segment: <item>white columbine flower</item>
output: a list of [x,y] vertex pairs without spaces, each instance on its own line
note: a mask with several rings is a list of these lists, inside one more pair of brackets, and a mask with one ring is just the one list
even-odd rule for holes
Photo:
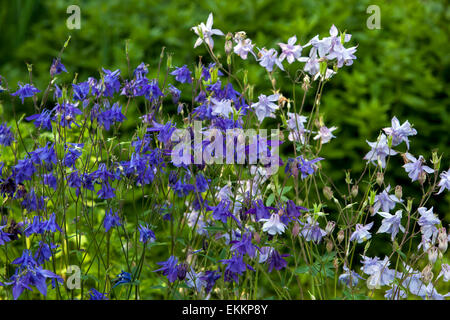
[[318,133],[314,138],[314,140],[321,139],[321,143],[323,144],[328,143],[332,138],[336,138],[335,137],[332,133],[332,131],[336,130],[338,128],[336,127],[327,128],[326,126],[321,126]]
[[212,38],[212,35],[224,35],[222,31],[218,29],[212,29],[213,21],[213,17],[212,13],[210,13],[205,26],[204,22],[197,26],[192,28],[194,31],[199,37],[196,42],[195,41],[194,48],[195,48],[205,42],[211,49],[212,51],[214,44],[214,42]]
[[280,221],[280,217],[277,213],[273,213],[270,218],[271,219],[262,219],[258,220],[261,221],[265,222],[263,226],[263,231],[268,233],[270,235],[282,234],[284,231],[286,227],[287,226]]
[[217,116],[217,115],[221,115],[225,117],[225,118],[229,118],[230,113],[233,113],[233,109],[231,106],[231,100],[227,99],[223,99],[219,101],[213,98],[211,99],[212,105],[212,115]]

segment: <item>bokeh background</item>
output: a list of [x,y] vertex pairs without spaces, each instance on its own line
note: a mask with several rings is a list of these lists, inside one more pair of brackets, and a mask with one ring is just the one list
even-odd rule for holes
[[[97,77],[102,67],[113,70],[120,68],[124,79],[141,61],[150,64],[150,73],[156,73],[162,47],[173,55],[173,65],[180,66],[187,64],[191,71],[201,55],[207,63],[207,52],[202,48],[192,49],[197,36],[189,28],[205,21],[211,11],[214,15],[214,26],[226,33],[244,30],[258,47],[278,48],[277,43],[284,42],[294,34],[302,45],[316,35],[327,36],[331,24],[352,34],[351,45],[358,45],[357,58],[353,65],[340,71],[325,88],[321,106],[326,125],[339,127],[335,132],[337,138],[323,147],[324,169],[338,187],[346,190],[344,170],[350,170],[353,178],[357,177],[365,165],[364,156],[370,149],[365,140],[374,141],[382,128],[390,126],[390,120],[395,115],[402,123],[408,119],[418,131],[418,136],[411,137],[410,152],[416,156],[423,155],[430,165],[432,151],[436,150],[443,155],[441,169],[446,170],[450,167],[450,103],[448,86],[450,75],[450,48],[449,41],[450,9],[448,1],[424,0],[393,0],[389,1],[359,0],[334,1],[298,0],[195,1],[177,0],[166,1],[146,0],[92,0],[86,1],[68,0],[0,0],[0,75],[6,79],[10,88],[16,90],[18,81],[29,82],[26,63],[33,64],[33,83],[43,91],[48,84],[50,64],[70,35],[71,40],[61,59],[69,72],[58,76],[62,82],[71,83],[76,73],[79,81],[84,81],[90,76]],[[418,199],[422,195],[418,183],[412,184],[404,170],[401,157],[394,157],[391,161],[391,169],[385,178],[388,183],[403,185],[404,195]],[[242,65],[249,70],[249,81],[255,85],[255,95],[269,92],[271,86],[264,69],[254,61]],[[450,192],[445,192],[428,203],[442,219],[450,223]],[[68,6],[73,4],[81,7],[81,30],[69,30],[66,25]],[[381,10],[381,28],[370,30],[366,23],[370,15],[366,11],[369,5],[378,5]],[[0,97],[0,116],[8,122],[12,116],[9,98],[4,92]],[[291,96],[291,83],[278,73],[277,84],[287,97]],[[29,100],[25,105],[16,105],[16,113],[31,115],[33,108]],[[127,121],[122,130],[135,130],[135,122]],[[127,64],[124,45],[128,39],[130,71]],[[376,250],[381,256],[388,249],[377,243]],[[224,39],[217,39],[216,48],[223,52]],[[133,119],[132,106],[130,113],[127,119]]]
[[[101,67],[122,70],[122,76],[126,77],[129,71],[125,54],[125,43],[128,38],[130,65],[132,69],[143,61],[150,64],[150,71],[156,71],[162,47],[173,54],[174,66],[186,64],[192,69],[200,54],[207,60],[207,54],[203,48],[193,49],[196,36],[189,28],[205,21],[210,11],[214,13],[214,26],[225,32],[245,31],[258,47],[275,47],[295,34],[302,45],[315,35],[326,36],[333,23],[341,30],[346,30],[353,35],[351,45],[358,44],[357,59],[353,65],[340,72],[326,87],[321,107],[327,126],[337,126],[337,138],[323,148],[323,156],[328,159],[325,168],[338,185],[344,186],[344,170],[351,169],[355,177],[365,165],[362,158],[369,148],[365,140],[374,141],[381,128],[389,126],[392,116],[397,116],[401,122],[409,119],[419,133],[411,139],[411,151],[415,156],[422,155],[430,161],[432,150],[438,149],[443,154],[442,167],[445,171],[450,165],[449,129],[450,125],[450,105],[448,85],[450,74],[449,33],[450,9],[447,1],[419,0],[371,1],[319,1],[315,0],[287,1],[254,0],[246,1],[202,1],[108,0],[71,1],[57,0],[0,0],[0,75],[6,78],[11,88],[15,90],[18,81],[28,80],[27,62],[33,64],[33,83],[43,90],[49,82],[49,66],[70,34],[72,39],[62,59],[70,74],[62,74],[62,80],[71,82],[76,72],[81,82],[89,76],[97,77]],[[413,185],[401,167],[401,159],[397,156],[391,165],[399,170],[391,170],[386,179],[403,185],[409,195],[420,198],[419,190]],[[245,65],[249,70],[249,78],[255,85],[256,93],[270,90],[270,84],[263,68],[254,62]],[[66,25],[67,7],[73,3],[81,8],[81,30],[69,30]],[[381,12],[381,29],[368,29],[366,22],[370,15],[366,11],[369,5],[379,5]],[[450,222],[449,195],[444,193],[432,202],[441,217]],[[278,85],[287,88],[284,94],[290,96],[289,81],[278,76]],[[19,111],[32,110],[30,106],[24,105]],[[223,39],[219,39],[216,46],[223,46]],[[4,111],[8,114],[7,102]]]

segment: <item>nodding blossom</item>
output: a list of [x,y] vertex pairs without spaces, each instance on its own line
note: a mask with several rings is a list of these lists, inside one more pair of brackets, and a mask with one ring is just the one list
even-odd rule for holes
[[414,130],[411,125],[408,121],[404,122],[401,126],[399,120],[394,116],[391,121],[391,127],[388,127],[383,129],[386,134],[387,135],[392,137],[392,145],[395,146],[399,145],[403,140],[406,144],[408,149],[409,149],[409,141],[408,136],[416,135],[418,131]]
[[294,141],[301,142],[303,145],[305,142],[305,138],[306,138],[305,134],[311,131],[304,128],[304,123],[308,122],[307,121],[307,117],[299,115],[299,114],[287,112],[288,119],[287,122],[287,126],[289,130],[289,135],[288,137],[289,141]]
[[358,224],[356,224],[356,230],[351,234],[350,241],[356,241],[359,243],[361,243],[371,238],[372,235],[371,234],[368,230],[370,230],[372,228],[373,224],[373,222],[370,223],[366,225]]
[[262,230],[270,235],[283,234],[287,225],[283,224],[280,220],[280,216],[276,213],[272,213],[269,219],[267,219],[263,218],[258,221],[264,222],[263,228]]
[[377,232],[378,233],[390,233],[391,235],[391,239],[393,242],[395,238],[399,231],[405,232],[405,228],[401,225],[402,211],[403,210],[397,210],[394,216],[386,212],[378,212],[378,214],[384,218],[381,226]]
[[367,141],[367,142],[372,149],[365,155],[364,159],[376,165],[378,165],[377,164],[379,160],[380,164],[381,168],[385,168],[386,164],[386,157],[391,155],[395,155],[398,153],[397,152],[391,149],[388,145],[386,136],[382,133],[381,135],[377,141],[373,142],[371,142]]
[[450,167],[449,170],[445,171],[443,171],[440,175],[441,180],[440,181],[438,185],[440,188],[438,194],[442,193],[445,190],[443,189],[450,190]]
[[326,126],[321,126],[318,133],[313,139],[315,140],[320,139],[321,143],[324,144],[328,143],[331,139],[337,137],[332,134],[332,132],[338,128],[336,127],[327,128]]
[[272,72],[273,70],[273,66],[276,65],[282,70],[284,71],[284,69],[280,61],[277,57],[278,54],[276,50],[272,48],[268,50],[264,48],[263,48],[259,50],[259,54],[258,55],[260,56],[259,60],[258,60],[261,66],[265,68],[268,72]]
[[418,160],[415,157],[408,153],[405,154],[406,158],[411,162],[406,163],[403,167],[408,174],[408,177],[412,178],[412,182],[419,180],[419,179],[423,174],[428,173],[433,173],[434,171],[433,169],[425,165],[423,165],[424,161],[424,160],[423,156],[419,156]]
[[247,38],[245,39],[240,38],[236,37],[235,40],[237,44],[234,47],[234,53],[240,56],[242,59],[246,60],[248,55],[248,53],[250,53],[257,59],[256,55],[253,51],[254,44],[252,44],[251,40]]
[[351,270],[345,265],[344,264],[343,269],[345,272],[338,276],[338,282],[341,283],[345,284],[348,288],[354,287],[358,284],[359,280],[359,279],[364,280],[366,280],[359,275],[359,274]]
[[380,211],[380,209],[384,212],[389,212],[395,207],[396,203],[400,203],[404,201],[400,199],[399,199],[394,195],[390,195],[389,193],[390,189],[390,185],[388,185],[388,187],[379,194],[375,196],[373,208],[374,210],[374,214]]
[[23,105],[25,97],[26,98],[33,97],[35,94],[41,92],[37,88],[30,84],[24,84],[26,85],[17,84],[19,85],[19,89],[14,93],[10,94],[13,96],[19,96]]
[[267,117],[275,118],[274,112],[280,107],[276,104],[274,102],[278,101],[279,97],[279,94],[275,94],[268,96],[261,94],[258,98],[258,103],[254,103],[250,106],[255,110],[255,113],[260,123]]

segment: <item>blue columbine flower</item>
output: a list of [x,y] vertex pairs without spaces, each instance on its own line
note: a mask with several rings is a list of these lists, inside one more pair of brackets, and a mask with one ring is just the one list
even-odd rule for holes
[[167,276],[168,279],[170,283],[174,282],[177,279],[178,275],[178,258],[175,257],[171,255],[167,261],[158,262],[157,264],[163,267],[153,271],[154,272],[162,271],[163,275]]
[[11,132],[11,128],[6,125],[8,124],[4,123],[1,125],[0,126],[0,144],[6,146],[10,146],[13,141],[15,141],[13,133]]
[[3,230],[6,226],[4,225],[2,226],[0,226],[0,245],[4,245],[5,243],[11,241],[10,234],[3,231]]
[[233,254],[231,259],[218,260],[222,263],[226,265],[225,270],[225,279],[223,279],[227,282],[232,281],[238,283],[239,279],[239,275],[243,275],[241,274],[248,269],[254,271],[255,271],[251,266],[243,261],[243,254],[240,254],[236,252],[234,253]]
[[52,131],[52,123],[51,125],[52,117],[52,111],[51,111],[47,109],[43,109],[41,113],[35,114],[25,118],[28,121],[34,121],[34,124],[36,128],[41,128],[41,127],[50,131]]
[[73,92],[73,101],[81,101],[86,99],[89,94],[90,88],[89,82],[87,81],[76,84],[72,84]]
[[238,241],[231,241],[230,243],[234,244],[233,245],[230,249],[232,251],[236,251],[240,253],[241,254],[247,254],[252,258],[256,256],[256,249],[258,249],[258,247],[251,242],[252,238],[252,236],[251,232],[246,232],[248,233],[243,234],[240,240]]
[[115,92],[119,92],[120,90],[120,79],[119,81],[120,70],[118,69],[114,71],[112,71],[102,68],[103,74],[104,72],[104,76],[103,80],[105,89],[103,93],[105,97],[111,97],[113,96]]
[[268,272],[271,273],[274,267],[276,270],[280,270],[286,267],[287,265],[287,261],[286,261],[282,258],[290,256],[288,255],[290,254],[285,254],[281,255],[278,251],[272,249],[267,260],[268,268]]
[[103,224],[105,229],[105,232],[107,232],[113,227],[123,226],[122,225],[121,220],[119,216],[118,217],[118,212],[113,212],[111,208],[110,211],[106,213]]
[[19,82],[19,88],[16,92],[11,94],[13,96],[19,96],[23,105],[25,97],[26,98],[33,97],[35,94],[40,92],[40,90],[39,90],[32,85],[30,84],[21,85]]
[[67,74],[67,71],[64,65],[62,64],[60,59],[59,58],[57,59],[53,59],[53,62],[50,69],[50,73],[51,77],[53,77],[63,72],[66,72]]
[[286,164],[285,171],[285,173],[287,173],[291,176],[297,177],[299,172],[301,175],[301,179],[303,179],[310,175],[312,175],[317,169],[317,165],[314,164],[318,162],[325,159],[320,157],[309,161],[305,159],[301,156],[298,157],[293,159],[289,158]]
[[126,272],[122,270],[120,274],[118,274],[116,279],[113,280],[114,284],[115,283],[112,288],[114,288],[120,285],[128,283],[131,283],[132,279],[132,277],[131,273],[127,272]]
[[209,271],[205,271],[201,277],[200,275],[200,279],[205,282],[205,289],[207,295],[212,289],[212,288],[217,280],[221,277],[221,275],[219,271],[215,270],[214,271],[208,270]]
[[191,74],[191,73],[187,67],[186,65],[182,66],[184,67],[176,68],[177,69],[169,74],[174,75],[176,80],[181,83],[192,83]]
[[148,226],[139,225],[140,237],[139,241],[140,240],[143,243],[151,242],[150,243],[154,242],[156,238],[154,233],[150,228],[149,230]]
[[89,292],[89,296],[90,296],[89,300],[108,300],[107,295],[106,293],[102,293],[98,291],[94,288],[91,288]]

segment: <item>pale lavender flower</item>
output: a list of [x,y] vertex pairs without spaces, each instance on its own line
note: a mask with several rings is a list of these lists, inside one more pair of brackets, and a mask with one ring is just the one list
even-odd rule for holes
[[282,52],[280,55],[279,60],[282,61],[286,58],[286,59],[290,65],[291,64],[296,60],[297,60],[301,57],[302,47],[299,45],[294,45],[297,41],[297,37],[295,35],[288,39],[288,43],[286,44],[282,43],[278,43],[278,44],[281,48]]
[[426,240],[432,238],[431,242],[434,243],[438,233],[438,228],[435,226],[440,224],[441,222],[437,216],[433,213],[433,207],[431,207],[428,211],[426,207],[419,207],[418,210],[420,217],[418,221],[418,223],[421,228],[422,233]]
[[444,282],[448,282],[450,279],[450,265],[448,264],[442,264],[441,266],[441,270],[439,274],[436,279],[440,279],[438,278],[443,277]]
[[360,224],[356,224],[356,229],[352,234],[350,238],[350,241],[355,241],[355,240],[359,243],[361,243],[371,238],[371,233],[367,230],[370,230],[372,228],[373,224],[373,222],[372,222],[364,226],[365,225]]
[[274,112],[279,108],[279,106],[272,102],[278,101],[279,97],[279,94],[275,94],[268,96],[262,94],[258,97],[259,101],[257,103],[253,103],[250,107],[255,109],[255,112],[258,119],[261,122],[267,117],[275,118]]
[[314,47],[310,50],[309,57],[303,57],[299,58],[300,63],[301,62],[306,62],[304,67],[304,71],[308,72],[309,74],[313,76],[319,73],[320,69],[320,65],[319,60],[317,56],[317,49],[318,48]]
[[301,221],[300,224],[304,226],[303,227],[300,233],[304,238],[307,241],[311,241],[311,240],[317,243],[320,243],[323,237],[327,234],[324,230],[320,228],[319,223],[313,219],[309,216],[307,218],[307,223],[303,224]]
[[269,235],[273,235],[280,234],[284,233],[284,231],[286,227],[287,226],[280,221],[280,217],[277,213],[273,213],[270,218],[271,219],[260,219],[259,221],[265,222],[262,229],[264,232],[268,232]]
[[395,278],[396,271],[388,268],[390,264],[388,257],[381,261],[378,257],[371,258],[363,255],[363,259],[361,262],[363,265],[362,269],[364,273],[370,276],[367,280],[367,287],[370,289],[379,288],[385,285],[389,285]]
[[409,143],[408,136],[416,135],[418,131],[414,130],[411,125],[408,121],[404,122],[401,126],[399,120],[394,116],[391,121],[391,127],[388,127],[383,129],[387,136],[392,136],[392,145],[395,146],[399,145],[401,142],[405,141],[406,145],[409,150]]
[[214,42],[212,38],[212,35],[224,35],[223,32],[218,29],[212,29],[213,21],[213,17],[212,13],[210,13],[207,20],[206,25],[202,22],[201,24],[197,26],[192,28],[194,31],[199,37],[196,42],[195,41],[194,48],[195,48],[205,42],[211,49],[212,51],[214,44]]
[[303,145],[305,142],[305,134],[311,130],[304,129],[304,123],[306,123],[308,117],[302,116],[296,113],[292,113],[288,112],[287,115],[289,119],[287,121],[287,126],[290,130],[288,138],[291,141],[298,141],[302,143]]
[[440,188],[439,192],[436,194],[440,194],[445,189],[450,190],[450,169],[447,171],[443,171],[440,175],[441,180],[440,181],[438,185]]
[[185,281],[186,285],[190,288],[195,288],[199,293],[203,287],[207,286],[206,285],[206,281],[204,281],[201,277],[204,275],[203,272],[196,273],[192,267],[191,266],[190,271],[189,270],[186,274]]
[[385,135],[381,133],[381,135],[377,141],[373,142],[366,141],[372,149],[372,150],[367,153],[363,159],[367,160],[375,165],[377,161],[380,161],[381,168],[385,168],[386,164],[386,160],[385,158],[390,155],[395,155],[398,153],[397,152],[389,148],[387,143],[387,139]]
[[269,256],[270,256],[274,249],[271,247],[265,246],[260,249],[259,258],[258,262],[261,263],[262,263],[266,262]]
[[337,59],[337,67],[340,68],[344,65],[348,66],[353,64],[353,60],[357,58],[354,54],[356,51],[356,46],[348,48],[345,48],[339,39],[338,41],[333,41],[333,45],[329,53],[326,58],[329,60]]
[[248,39],[236,39],[237,44],[236,45],[233,50],[235,54],[239,55],[242,59],[246,60],[249,52],[250,53],[254,56],[256,60],[257,58],[253,50],[254,45],[252,44],[250,39],[246,38]]
[[364,280],[366,280],[359,275],[359,274],[355,272],[350,270],[345,264],[343,267],[343,268],[345,272],[343,274],[339,275],[338,282],[340,283],[344,283],[348,288],[354,287],[358,284],[359,280],[359,279]]
[[400,203],[404,201],[400,199],[399,199],[394,195],[389,195],[390,188],[390,184],[384,191],[379,194],[375,196],[373,210],[374,208],[374,214],[381,210],[384,212],[389,212],[395,207],[396,203]]
[[386,291],[384,297],[389,300],[395,300],[406,299],[408,295],[407,294],[404,290],[402,290],[399,286],[393,285],[390,289]]
[[276,50],[272,48],[268,50],[264,48],[263,48],[259,50],[260,57],[259,61],[261,66],[263,66],[268,72],[272,72],[274,64],[276,64],[280,69],[284,71],[284,69],[280,61],[277,57],[278,54]]
[[332,133],[333,131],[337,129],[337,127],[334,127],[328,128],[325,126],[321,126],[317,135],[313,138],[314,140],[321,139],[321,143],[323,144],[328,143],[332,138],[336,138],[335,137]]
[[433,169],[425,165],[423,165],[424,160],[423,156],[419,156],[418,160],[415,157],[408,153],[406,153],[406,157],[410,162],[406,163],[403,167],[408,174],[408,176],[412,179],[412,183],[413,182],[419,179],[419,178],[424,172],[429,173],[433,173],[434,171]]
[[394,239],[398,233],[400,228],[400,230],[404,233],[405,232],[405,228],[401,225],[402,211],[398,210],[395,214],[396,215],[392,215],[386,212],[378,212],[378,214],[384,218],[381,226],[377,232],[378,233],[390,233],[391,235],[391,240],[394,241]]
[[228,118],[230,117],[230,113],[233,113],[233,109],[231,105],[231,100],[227,99],[223,99],[219,101],[214,98],[211,99],[212,105],[212,112],[211,114],[215,116],[220,115],[225,116],[223,117]]

